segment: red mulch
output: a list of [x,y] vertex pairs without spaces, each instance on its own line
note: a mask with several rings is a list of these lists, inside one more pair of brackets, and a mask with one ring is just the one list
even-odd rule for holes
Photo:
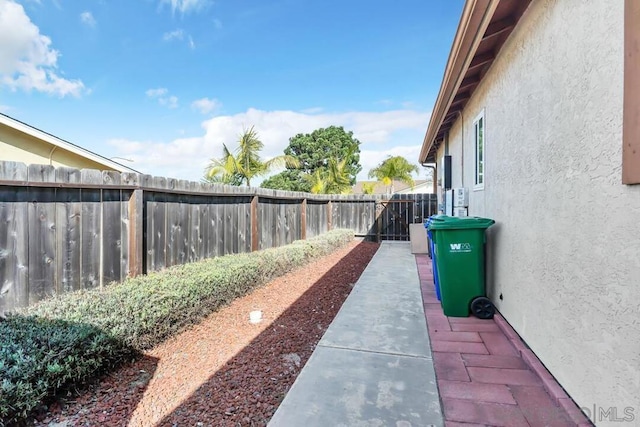
[[[67,401],[60,399],[32,421],[34,425],[83,426],[248,426],[263,426],[267,424],[364,269],[379,247],[376,243],[354,241],[350,245],[295,271],[277,279],[206,318],[203,322],[145,353],[144,357],[113,372],[78,396]],[[263,320],[257,324],[249,323],[249,312],[262,310]]]

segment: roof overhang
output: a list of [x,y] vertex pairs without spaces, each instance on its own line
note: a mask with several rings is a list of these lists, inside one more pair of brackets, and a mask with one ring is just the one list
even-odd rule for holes
[[85,158],[102,165],[107,169],[120,172],[139,173],[138,171],[90,151],[38,129],[5,115],[0,113],[0,124],[7,126],[20,132],[45,142],[51,145]]
[[437,150],[449,130],[453,125],[492,64],[502,46],[529,5],[532,0],[467,0],[465,4],[448,59],[440,89],[423,142],[419,159],[420,163],[431,163],[435,161]]

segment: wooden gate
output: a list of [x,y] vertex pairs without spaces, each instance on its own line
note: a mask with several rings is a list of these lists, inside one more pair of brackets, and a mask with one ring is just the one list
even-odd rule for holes
[[424,223],[428,217],[437,213],[437,194],[396,194],[388,199],[378,201],[376,207],[376,215],[377,241],[390,240],[409,241],[409,225],[413,223]]

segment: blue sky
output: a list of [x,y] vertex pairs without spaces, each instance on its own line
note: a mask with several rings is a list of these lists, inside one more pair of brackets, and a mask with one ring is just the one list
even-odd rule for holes
[[107,157],[123,157],[134,161],[121,163],[145,173],[198,181],[209,158],[221,155],[222,142],[232,147],[242,130],[254,125],[265,145],[264,157],[281,154],[292,135],[336,124],[354,132],[361,144],[363,171],[358,178],[365,179],[368,171],[388,155],[403,155],[415,164],[463,5],[463,0],[336,1],[270,0],[0,0],[0,112]]

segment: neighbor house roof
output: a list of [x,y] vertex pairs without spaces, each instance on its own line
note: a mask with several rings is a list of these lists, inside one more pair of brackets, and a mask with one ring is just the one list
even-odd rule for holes
[[[387,194],[390,187],[385,185],[379,181],[357,181],[355,185],[352,188],[353,194],[363,194],[363,184],[375,184],[373,194]],[[397,192],[410,188],[411,186],[404,182],[400,181],[394,181],[394,191]],[[414,187],[422,185],[427,183],[431,184],[431,181],[423,180],[414,180]]]
[[498,53],[522,15],[532,0],[466,0],[447,63],[439,93],[431,117],[419,157],[421,163],[434,162],[437,149],[482,80]]
[[88,159],[103,166],[107,169],[121,172],[140,173],[133,169],[69,142],[8,116],[4,114],[0,113],[0,125],[4,125],[18,131],[49,144],[54,147],[67,151]]

